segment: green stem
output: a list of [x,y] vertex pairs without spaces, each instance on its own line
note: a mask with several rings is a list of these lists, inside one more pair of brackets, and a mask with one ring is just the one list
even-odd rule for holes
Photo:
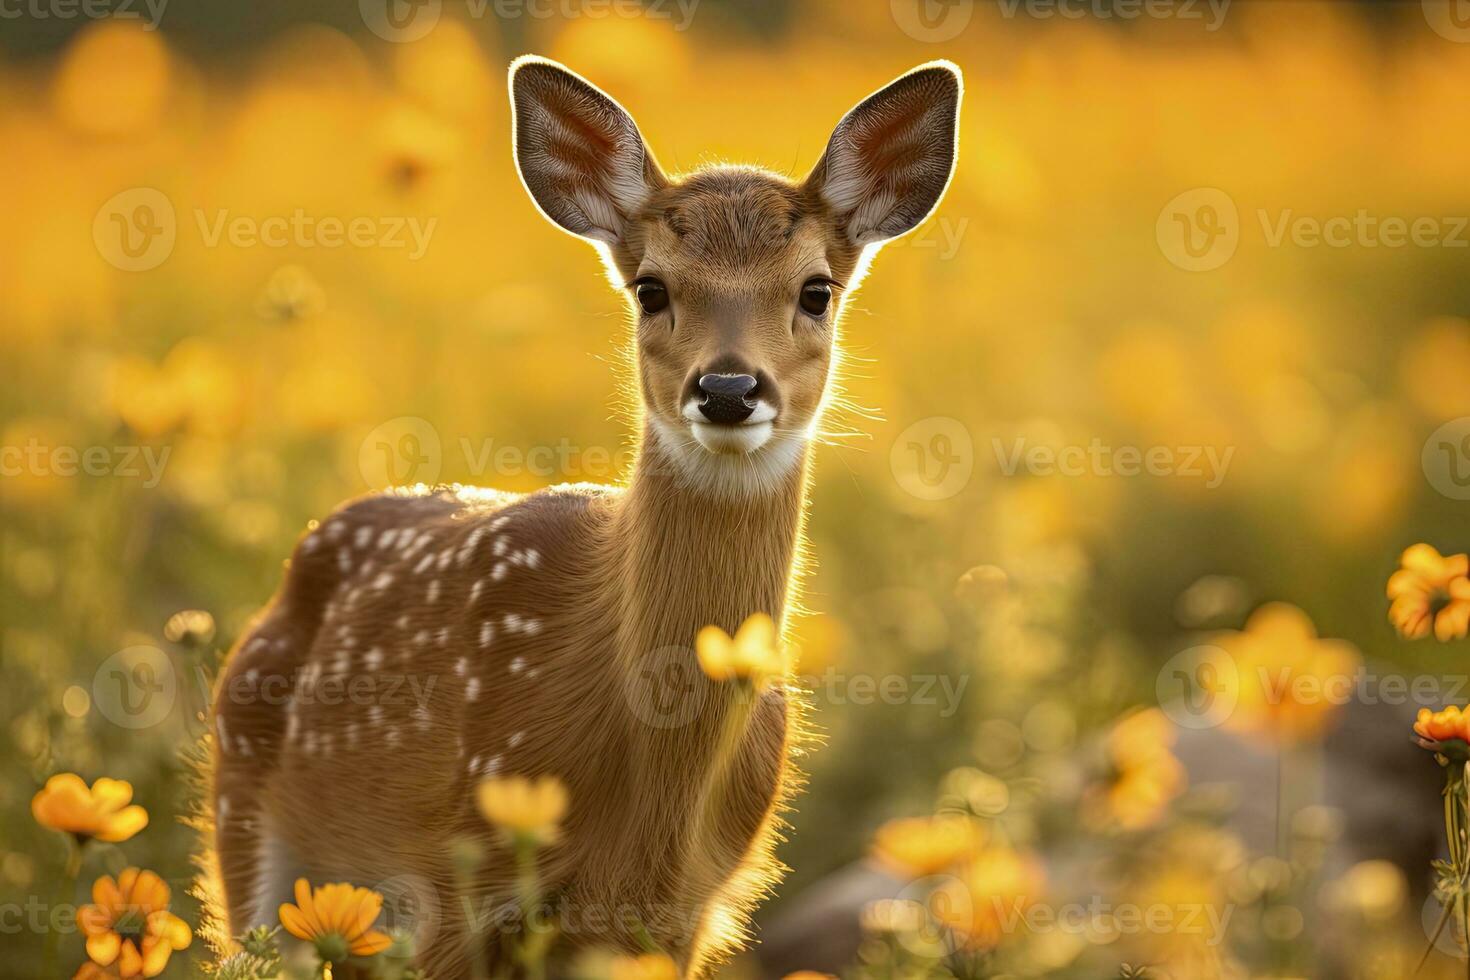
[[[60,886],[61,890],[56,907],[71,905],[75,896],[76,881],[80,872],[82,860],[82,846],[70,835],[66,835],[68,854]],[[55,927],[54,915],[46,931],[43,956],[43,975],[50,977],[59,976],[58,961],[60,933]]]

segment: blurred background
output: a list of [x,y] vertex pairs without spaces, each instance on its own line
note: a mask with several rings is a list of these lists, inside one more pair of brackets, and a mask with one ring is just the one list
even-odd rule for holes
[[[625,315],[592,250],[540,218],[512,169],[504,68],[517,53],[561,59],[630,109],[666,171],[737,160],[804,175],[843,112],[900,71],[940,56],[961,64],[967,84],[957,176],[935,217],[881,254],[844,320],[846,402],[818,453],[810,525],[815,564],[795,638],[821,738],[800,761],[810,777],[780,854],[792,872],[759,918],[765,961],[739,960],[733,973],[821,967],[814,949],[873,975],[899,975],[924,954],[870,903],[929,870],[921,860],[872,862],[873,834],[893,818],[966,811],[984,825],[988,851],[1025,857],[992,873],[1059,909],[1074,900],[1230,911],[1227,931],[1131,929],[1107,912],[1079,928],[1007,928],[985,947],[989,973],[1096,977],[1151,963],[1159,976],[1409,976],[1437,917],[1429,862],[1442,835],[1439,768],[1408,737],[1414,708],[1464,700],[1465,647],[1397,639],[1383,590],[1403,548],[1423,540],[1450,554],[1470,545],[1470,252],[1470,13],[1453,4],[1317,2],[1042,3],[1035,0],[557,3],[183,2],[92,17],[67,5],[27,0],[0,22],[0,462],[0,896],[8,910],[52,901],[66,853],[30,816],[31,795],[55,771],[128,779],[152,820],[144,834],[91,857],[82,878],[138,863],[175,882],[175,910],[192,922],[188,768],[217,659],[273,590],[297,534],[344,499],[392,481],[444,480],[526,490],[566,480],[616,481],[629,458]],[[1195,646],[1320,670],[1313,633],[1335,640],[1331,670],[1369,683],[1287,713],[1242,707],[1204,721],[1169,698],[1201,676]],[[9,975],[40,975],[41,930],[5,926]],[[1270,601],[1294,606],[1292,640],[1254,643]],[[1452,927],[1424,975],[1462,975]],[[1384,676],[1432,679],[1425,693],[1394,699],[1373,685]],[[122,678],[146,678],[157,698],[140,709]],[[199,942],[169,967],[179,977],[208,955]],[[65,935],[63,962],[81,961],[81,938]]]

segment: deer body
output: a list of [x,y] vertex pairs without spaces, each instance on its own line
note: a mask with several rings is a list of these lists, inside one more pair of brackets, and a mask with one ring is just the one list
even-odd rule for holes
[[[565,69],[534,59],[512,68],[519,164],[528,189],[551,220],[601,245],[611,273],[636,291],[643,427],[637,464],[626,488],[563,486],[520,497],[462,488],[389,492],[351,502],[301,538],[277,596],[232,653],[215,697],[215,838],[232,932],[271,922],[296,877],[410,891],[416,900],[421,962],[433,978],[457,978],[494,958],[495,937],[515,899],[515,868],[473,805],[475,784],[493,775],[557,776],[573,800],[558,842],[543,853],[539,871],[567,945],[639,951],[642,929],[689,974],[742,941],[749,911],[778,875],[773,850],[781,806],[793,787],[788,750],[800,731],[798,710],[779,686],[742,705],[738,686],[705,680],[691,651],[694,634],[711,623],[731,632],[755,612],[781,621],[794,586],[807,488],[809,439],[827,389],[837,311],[815,294],[855,285],[866,245],[909,229],[937,202],[952,164],[958,78],[949,67],[922,68],[869,99],[844,121],[813,177],[801,184],[748,168],[713,168],[676,182],[663,177],[622,108]],[[467,881],[453,859],[460,841],[480,841],[488,857]],[[865,129],[839,138],[854,117]]]

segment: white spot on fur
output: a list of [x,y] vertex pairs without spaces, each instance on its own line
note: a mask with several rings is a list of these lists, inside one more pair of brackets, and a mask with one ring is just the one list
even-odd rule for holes
[[496,581],[502,581],[507,576],[509,569],[508,563],[502,562],[498,562],[494,567],[492,571],[492,578]]
[[436,604],[439,598],[441,590],[440,580],[435,579],[430,582],[426,591],[426,602],[431,605]]
[[494,639],[495,633],[495,629],[491,621],[487,620],[481,623],[479,635],[479,645],[481,649],[488,649]]
[[365,549],[372,540],[373,530],[370,526],[365,525],[357,528],[353,537],[354,546],[360,549]]
[[517,674],[524,670],[527,664],[526,658],[521,656],[517,656],[510,661],[509,666],[509,671],[513,674]]
[[517,731],[510,736],[508,740],[509,746],[513,748],[518,746],[524,741],[525,735],[525,731]]
[[465,688],[465,700],[470,703],[477,702],[480,692],[480,680],[476,677],[472,677],[467,680]]

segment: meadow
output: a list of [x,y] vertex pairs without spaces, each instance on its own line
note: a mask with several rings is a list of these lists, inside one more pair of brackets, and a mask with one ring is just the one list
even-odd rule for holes
[[[958,168],[942,205],[923,227],[883,250],[842,325],[843,377],[816,451],[806,592],[786,645],[818,735],[798,759],[807,777],[778,854],[791,871],[756,920],[758,946],[721,968],[735,978],[810,969],[856,977],[1458,977],[1466,972],[1465,731],[1457,716],[1416,717],[1466,702],[1470,472],[1470,100],[1470,35],[1446,5],[1325,2],[1129,5],[978,2],[468,5],[450,0],[430,29],[410,39],[346,3],[167,6],[160,19],[68,16],[41,5],[0,26],[0,701],[0,974],[70,977],[90,956],[75,915],[97,879],[133,866],[156,872],[189,939],[158,967],[170,978],[216,969],[192,889],[197,797],[191,772],[221,657],[274,588],[297,537],[345,499],[393,484],[450,482],[526,491],[565,481],[617,482],[630,463],[633,410],[626,311],[590,248],[546,224],[522,189],[511,156],[505,66],[528,51],[556,58],[619,96],[671,172],[719,159],[803,175],[852,101],[917,63],[948,57],[966,73]],[[101,833],[58,834],[33,801],[57,773],[126,781],[148,824]],[[1362,831],[1344,799],[1416,837],[1417,851]],[[811,917],[811,900],[856,877],[847,919]],[[1369,759],[1422,789],[1357,775],[1334,791],[1334,773]],[[589,964],[589,976],[664,976],[652,962]],[[1261,763],[1237,780],[1217,765],[1236,756]]]

